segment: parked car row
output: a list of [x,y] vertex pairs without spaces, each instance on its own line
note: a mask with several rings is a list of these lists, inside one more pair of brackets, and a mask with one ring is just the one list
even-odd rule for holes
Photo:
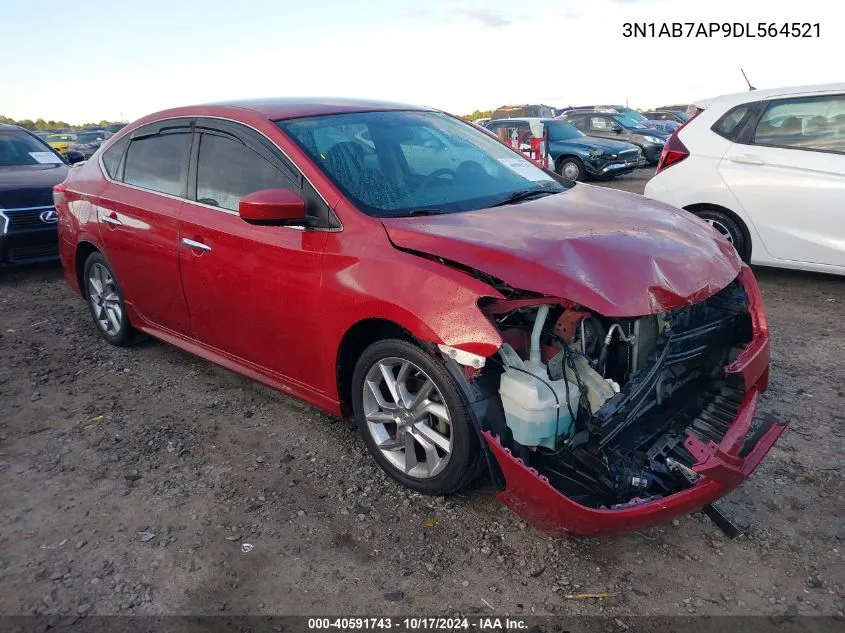
[[489,121],[483,126],[503,140],[516,138],[519,149],[524,149],[529,137],[547,137],[550,168],[569,180],[578,181],[588,178],[608,179],[631,171],[639,166],[643,156],[639,148],[632,144],[613,139],[606,139],[588,136],[565,120],[533,118],[501,119]]
[[70,150],[79,152],[83,154],[86,160],[91,157],[104,141],[110,137],[113,133],[103,130],[84,130],[79,132],[67,133],[63,133],[48,135],[44,140],[61,154],[64,155]]
[[566,111],[562,116],[563,120],[567,121],[586,134],[595,137],[625,141],[639,147],[649,165],[656,165],[669,133],[650,125],[647,119],[640,119],[641,115],[635,116],[630,112],[622,112],[611,109],[601,108],[589,110],[585,109]]
[[599,113],[607,115],[623,127],[627,127],[636,124],[641,127],[660,130],[668,134],[678,128],[680,124],[673,120],[657,118],[653,120],[632,108],[619,105],[592,105],[564,109],[557,116],[563,119],[577,113]]
[[[557,110],[541,105],[503,106],[493,112],[491,118],[479,119],[473,122],[495,133],[501,140],[520,147],[527,145],[529,138],[547,134],[550,165],[557,173],[569,179],[582,180],[589,178],[608,179],[629,172],[640,163],[656,165],[669,134],[680,126],[681,111],[657,111],[653,121],[631,108],[615,105],[581,106]],[[547,116],[554,111],[556,117]]]

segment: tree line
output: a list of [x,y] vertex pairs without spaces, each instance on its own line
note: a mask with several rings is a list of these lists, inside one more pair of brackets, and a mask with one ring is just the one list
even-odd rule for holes
[[41,118],[34,120],[27,119],[17,120],[4,116],[0,115],[0,123],[16,125],[32,131],[42,131],[62,128],[69,129],[82,129],[87,127],[98,126],[103,127],[111,124],[112,122],[105,120],[81,124],[70,124],[64,121],[45,120]]
[[460,119],[461,118],[468,121],[472,121],[481,118],[491,118],[493,110],[476,110],[470,114],[460,115]]

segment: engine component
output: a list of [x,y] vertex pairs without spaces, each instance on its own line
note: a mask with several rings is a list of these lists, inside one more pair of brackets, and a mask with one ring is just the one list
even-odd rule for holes
[[555,450],[559,438],[571,435],[574,421],[570,412],[577,414],[580,392],[578,385],[564,379],[552,380],[545,364],[541,361],[540,338],[549,310],[549,306],[539,306],[532,332],[529,359],[526,363],[508,344],[503,345],[501,352],[504,370],[500,378],[500,393],[506,424],[511,431],[516,442],[529,447],[542,446]]
[[592,367],[585,356],[578,354],[574,354],[572,360],[575,370],[567,364],[564,372],[566,379],[577,383],[578,377],[585,390],[590,409],[594,414],[609,399],[613,397],[620,389],[618,384],[603,377]]
[[[725,366],[752,337],[748,296],[737,281],[704,301],[656,315],[610,318],[587,311],[581,306],[550,302],[531,305],[525,298],[490,312],[505,342],[495,363],[502,371],[487,369],[493,391],[498,388],[497,419],[503,444],[546,477],[551,485],[578,503],[595,508],[616,508],[677,492],[695,484],[699,476],[693,469],[697,458],[687,445],[693,438],[704,443],[721,441],[745,397],[744,385],[725,373]],[[768,427],[763,424],[745,440],[750,448]]]

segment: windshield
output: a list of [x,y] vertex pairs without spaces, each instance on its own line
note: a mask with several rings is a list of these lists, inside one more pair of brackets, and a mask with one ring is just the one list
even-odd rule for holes
[[685,112],[681,111],[673,111],[673,115],[674,114],[683,121],[687,121],[689,119],[689,115]]
[[38,139],[26,133],[12,130],[0,130],[0,167],[6,167],[45,164],[62,164],[62,159],[58,156],[47,146]]
[[534,163],[511,150],[485,132],[442,113],[411,111],[389,111],[342,114],[278,121],[277,125],[292,138],[360,210],[375,217],[399,217],[419,213],[453,213],[485,208],[506,202],[516,194],[537,193],[559,193],[567,188]]
[[636,113],[639,119],[632,114],[634,113],[624,113],[622,114],[616,114],[612,115],[613,119],[624,127],[630,129],[649,129],[649,126],[641,123],[640,118],[644,121],[649,121],[644,117]]
[[586,135],[569,123],[564,121],[555,120],[546,123],[549,131],[549,141],[559,141],[577,137],[582,137]]

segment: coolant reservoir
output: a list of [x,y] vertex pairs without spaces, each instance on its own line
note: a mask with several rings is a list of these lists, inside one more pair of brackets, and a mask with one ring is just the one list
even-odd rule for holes
[[573,423],[567,405],[567,390],[572,411],[577,414],[580,392],[578,386],[563,379],[555,381],[550,380],[545,365],[541,363],[525,363],[512,349],[502,350],[506,365],[504,372],[501,376],[500,393],[505,414],[507,426],[511,429],[515,441],[526,446],[543,446],[555,450],[557,437],[567,437],[571,435]]

